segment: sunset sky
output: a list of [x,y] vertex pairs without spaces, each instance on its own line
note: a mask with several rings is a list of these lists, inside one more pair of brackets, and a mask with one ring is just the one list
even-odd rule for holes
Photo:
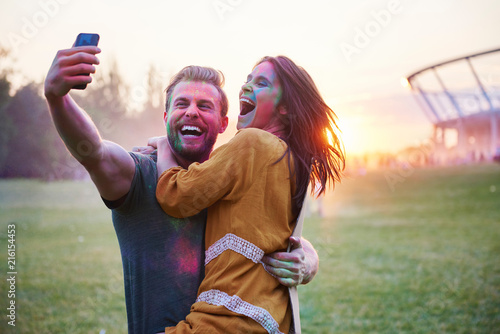
[[17,60],[14,66],[19,83],[22,77],[42,81],[57,50],[70,47],[79,32],[95,32],[100,34],[101,62],[98,69],[104,69],[114,57],[134,93],[132,103],[140,103],[147,70],[153,63],[166,86],[171,74],[190,64],[211,66],[223,71],[226,77],[226,89],[230,102],[230,118],[235,119],[239,111],[237,95],[241,85],[257,60],[266,55],[287,55],[311,74],[326,101],[337,112],[347,151],[353,153],[372,151],[394,151],[426,140],[430,134],[430,124],[408,91],[401,84],[401,78],[415,71],[438,62],[500,47],[500,0],[385,0],[355,1],[239,0],[112,1],[40,0],[12,1],[2,0],[0,15],[0,45],[9,48]]

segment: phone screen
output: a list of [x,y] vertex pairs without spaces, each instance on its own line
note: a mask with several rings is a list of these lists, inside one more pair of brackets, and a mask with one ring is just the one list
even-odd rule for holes
[[75,44],[75,46],[83,46],[90,45],[97,46],[99,41],[99,36],[98,34],[80,33],[77,37]]

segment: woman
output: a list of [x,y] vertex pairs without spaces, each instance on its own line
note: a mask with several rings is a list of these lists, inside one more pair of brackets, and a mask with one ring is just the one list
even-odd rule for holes
[[[197,300],[186,319],[174,328],[167,328],[165,333],[189,333],[197,331],[243,333],[287,333],[291,322],[291,311],[288,304],[288,290],[267,272],[261,261],[262,255],[286,248],[309,184],[320,184],[320,193],[324,193],[327,181],[340,181],[340,173],[344,166],[344,155],[336,131],[335,114],[324,102],[310,76],[287,57],[264,57],[257,63],[240,92],[240,113],[237,127],[239,131],[231,141],[214,151],[206,162],[191,164],[187,170],[177,167],[172,156],[171,163],[163,166],[166,170],[158,179],[157,200],[167,213],[174,216],[189,216],[209,206],[205,239],[206,248],[205,277],[200,287]],[[159,154],[171,154],[168,150],[160,149]],[[328,139],[328,132],[333,139],[331,145]]]

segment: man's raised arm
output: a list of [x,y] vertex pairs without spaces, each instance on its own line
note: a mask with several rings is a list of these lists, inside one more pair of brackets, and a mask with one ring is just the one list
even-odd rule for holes
[[135,171],[135,163],[126,150],[112,142],[102,140],[94,123],[88,114],[78,106],[68,93],[76,85],[92,82],[91,76],[78,75],[85,73],[95,73],[95,65],[100,64],[96,54],[100,53],[100,49],[93,46],[83,46],[59,51],[56,56],[50,68],[45,81],[45,94],[53,121],[60,136],[71,154],[86,168],[102,197],[108,200],[116,200],[128,193]]

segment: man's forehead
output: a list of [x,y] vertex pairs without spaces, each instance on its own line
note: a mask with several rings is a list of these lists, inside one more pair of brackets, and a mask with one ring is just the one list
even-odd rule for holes
[[176,86],[172,94],[172,99],[183,98],[187,98],[191,97],[215,100],[219,100],[220,96],[219,92],[215,86],[210,83],[205,82],[201,81],[180,81]]

